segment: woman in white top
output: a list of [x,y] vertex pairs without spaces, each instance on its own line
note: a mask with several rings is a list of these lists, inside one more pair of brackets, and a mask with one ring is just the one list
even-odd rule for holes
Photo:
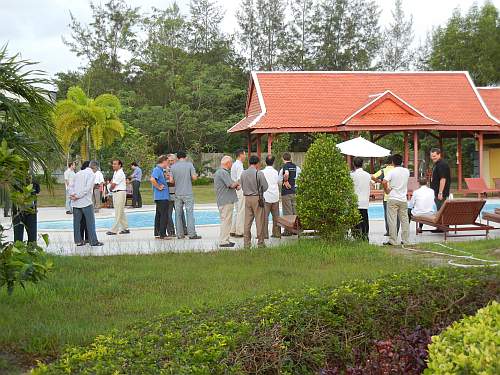
[[273,221],[272,238],[281,238],[281,231],[277,221],[280,213],[279,208],[279,175],[277,170],[273,167],[275,159],[275,156],[268,155],[265,160],[266,162],[266,167],[262,171],[268,184],[268,188],[263,194],[265,202],[264,211],[265,218],[264,223],[264,238],[269,239],[268,226],[269,213],[271,213]]

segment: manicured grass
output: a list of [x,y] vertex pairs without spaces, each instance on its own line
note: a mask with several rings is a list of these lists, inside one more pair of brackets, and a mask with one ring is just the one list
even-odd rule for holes
[[245,251],[230,251],[210,253],[195,253],[97,257],[52,257],[56,268],[47,281],[35,286],[28,286],[26,291],[18,288],[10,298],[3,289],[0,294],[0,356],[3,348],[29,352],[35,356],[57,354],[65,344],[86,344],[95,336],[115,328],[122,328],[133,322],[176,310],[182,307],[193,307],[205,304],[216,306],[277,290],[291,290],[308,287],[333,286],[345,280],[357,278],[371,278],[388,273],[412,270],[426,265],[412,257],[392,254],[382,248],[359,243],[329,245],[317,240],[304,239],[296,243],[274,248]]
[[[64,207],[65,201],[65,189],[63,184],[55,184],[51,191],[45,186],[41,186],[41,191],[38,197],[38,205],[41,207]],[[215,194],[212,183],[211,185],[195,186],[193,188],[195,199],[195,203],[215,203]],[[143,200],[143,204],[153,204],[152,191],[150,183],[144,181],[141,185],[141,192]]]

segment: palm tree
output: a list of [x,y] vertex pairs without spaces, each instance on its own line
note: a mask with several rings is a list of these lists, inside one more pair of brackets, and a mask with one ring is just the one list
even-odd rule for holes
[[123,137],[125,131],[123,123],[119,120],[119,115],[121,111],[121,105],[119,99],[115,96],[111,94],[104,94],[100,95],[94,99],[89,98],[80,87],[74,86],[69,89],[67,95],[67,99],[57,102],[54,113],[54,121],[58,138],[65,152],[69,154],[73,144],[78,143],[80,146],[80,152],[83,159],[88,159],[91,154],[91,149],[98,151],[104,146],[111,145],[115,139]]
[[20,59],[18,55],[8,57],[6,45],[0,48],[0,140],[7,141],[9,148],[15,149],[17,154],[38,168],[42,168],[43,172],[48,176],[47,160],[61,155],[61,148],[55,134],[51,116],[53,106],[50,100],[49,90],[42,88],[51,82],[46,79],[43,72],[32,68],[36,63]]

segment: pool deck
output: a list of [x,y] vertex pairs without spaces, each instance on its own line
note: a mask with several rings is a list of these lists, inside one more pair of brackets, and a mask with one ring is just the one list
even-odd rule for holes
[[[198,234],[202,236],[201,240],[178,239],[168,240],[158,240],[153,237],[152,229],[131,229],[131,233],[126,235],[106,236],[106,229],[98,229],[97,234],[100,241],[105,245],[101,247],[94,247],[86,246],[78,247],[73,244],[73,230],[43,230],[38,233],[49,233],[50,243],[47,251],[54,254],[65,255],[106,255],[129,254],[146,254],[162,252],[209,252],[218,250],[218,243],[219,225],[200,225],[196,228]],[[68,220],[72,217],[66,214],[64,208],[49,207],[51,208],[39,208],[38,221]],[[388,239],[384,235],[385,229],[383,220],[370,220],[370,243],[380,245]],[[442,234],[434,234],[429,232],[416,236],[414,223],[410,223],[410,243],[433,242],[441,242],[445,239]],[[268,246],[274,246],[285,242],[297,240],[297,235],[280,239],[265,240]],[[96,214],[96,218],[104,218],[113,217],[114,209],[101,209]],[[484,239],[484,236],[475,236],[473,237],[451,237],[448,241],[464,241],[480,239]],[[198,204],[194,209],[205,210],[218,210],[214,204]],[[137,209],[126,208],[126,213],[142,211],[150,211],[155,209],[153,205]],[[243,239],[233,239],[236,245],[233,249],[238,250],[243,248]],[[490,231],[490,238],[500,237],[500,230]],[[0,224],[9,225],[9,218],[0,218]],[[12,239],[12,230],[8,230],[6,239]],[[496,199],[487,202],[500,204],[500,200]],[[252,233],[255,237],[255,227]]]

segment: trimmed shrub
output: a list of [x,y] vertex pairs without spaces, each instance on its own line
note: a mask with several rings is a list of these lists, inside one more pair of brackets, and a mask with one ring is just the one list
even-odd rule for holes
[[198,179],[192,182],[193,186],[204,186],[213,184],[213,178],[210,177],[200,176]]
[[309,148],[306,154],[302,171],[298,179],[297,206],[297,211],[303,226],[307,229],[314,229],[323,237],[331,239],[343,239],[351,228],[361,221],[357,207],[357,200],[347,164],[337,147],[333,137],[329,135],[320,135]]
[[453,324],[438,336],[432,337],[432,343],[429,347],[429,363],[425,374],[474,374],[491,375],[500,373],[500,304],[494,301],[490,305],[478,311],[476,315],[467,317]]
[[342,371],[366,360],[372,349],[374,341],[396,336],[404,330],[413,330],[419,325],[425,329],[439,323],[445,326],[466,314],[471,314],[499,295],[500,270],[489,269],[460,270],[443,268],[386,276],[370,282],[358,281],[346,283],[337,288],[311,289],[301,293],[277,293],[250,300],[240,305],[230,305],[223,309],[182,310],[155,320],[134,325],[125,331],[99,336],[88,346],[68,349],[55,363],[39,366],[32,374],[213,374],[250,373],[263,374],[278,373],[287,374],[332,373],[327,369],[336,368]]

